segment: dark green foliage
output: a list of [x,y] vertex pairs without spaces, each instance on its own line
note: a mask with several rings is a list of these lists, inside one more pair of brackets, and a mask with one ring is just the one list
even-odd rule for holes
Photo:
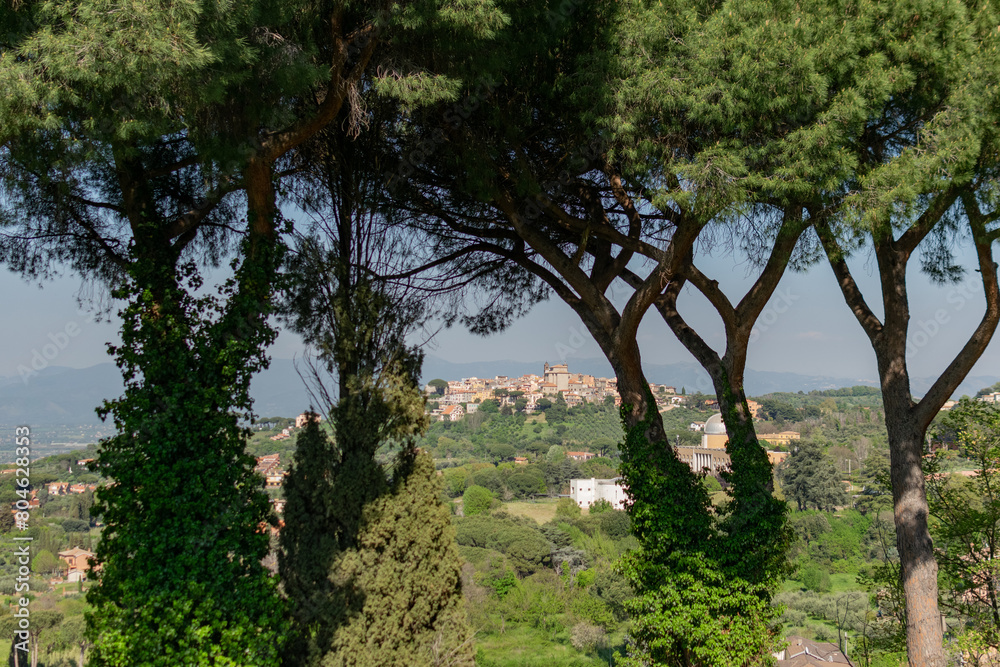
[[547,421],[552,424],[559,424],[567,419],[568,411],[566,402],[561,392],[556,394],[556,399],[552,402],[550,406],[542,408],[541,401],[538,402],[538,407],[544,411]]
[[342,604],[342,600],[335,598],[329,577],[333,560],[347,538],[346,531],[357,531],[357,525],[347,525],[352,517],[342,510],[343,501],[351,494],[363,491],[364,485],[374,482],[381,487],[381,471],[376,468],[367,478],[360,476],[360,488],[353,483],[353,477],[339,477],[335,447],[316,422],[310,421],[298,436],[295,456],[284,484],[286,504],[283,517],[285,525],[280,534],[279,567],[284,591],[293,620],[293,633],[286,642],[286,650],[301,657],[303,664],[310,664],[319,659],[329,645],[334,613],[330,605]]
[[608,605],[617,620],[623,620],[628,617],[627,604],[634,594],[626,579],[617,572],[609,568],[598,568],[595,574],[593,592]]
[[460,545],[486,548],[495,550],[507,556],[512,567],[522,574],[528,574],[548,565],[551,559],[552,545],[543,535],[535,523],[530,520],[499,513],[494,515],[482,514],[458,520],[457,527],[457,540]]
[[90,528],[90,521],[68,518],[62,521],[61,524],[63,528],[67,533],[72,532],[87,532]]
[[[96,469],[116,482],[99,490],[96,505],[106,524],[96,554],[103,567],[99,584],[87,594],[95,609],[90,619],[95,646],[89,663],[96,666],[206,665],[229,661],[244,665],[276,665],[282,625],[275,583],[261,563],[268,550],[267,524],[273,519],[253,459],[244,453],[247,432],[239,424],[250,415],[249,380],[255,372],[267,365],[262,351],[274,336],[254,289],[263,287],[277,257],[264,253],[238,267],[224,305],[209,297],[195,299],[181,285],[145,273],[115,294],[129,303],[123,312],[122,345],[114,350],[126,380],[124,397],[106,404],[104,411],[112,415],[119,434],[101,444]],[[136,273],[161,271],[163,267],[137,262]],[[152,283],[163,287],[154,300],[150,291],[139,286]],[[240,323],[240,336],[233,336],[234,324]],[[200,285],[191,271],[192,289]]]
[[811,563],[800,572],[799,578],[805,588],[818,593],[829,592],[831,588],[831,581],[829,572],[818,565]]
[[461,565],[450,520],[439,500],[440,490],[429,454],[410,451],[402,453],[393,473],[393,483],[387,491],[365,507],[361,525],[355,540],[356,547],[338,554],[331,571],[331,583],[344,603],[328,609],[334,629],[327,654],[320,663],[326,667],[354,666],[363,667],[418,667],[442,664],[470,667],[474,664],[470,632],[467,627],[459,574]]
[[830,459],[824,454],[820,443],[810,440],[803,440],[797,445],[797,449],[785,460],[778,472],[785,495],[796,502],[800,511],[810,507],[828,510],[847,503],[848,498],[839,474]]
[[614,539],[625,539],[631,532],[632,522],[627,512],[614,509],[601,513],[597,522],[599,529],[608,536]]
[[544,476],[537,468],[531,470],[512,474],[507,480],[506,484],[508,489],[515,497],[522,498],[529,498],[535,495],[548,493],[547,492]]
[[[542,465],[546,482],[551,492],[556,493],[563,493],[568,486],[571,479],[584,477],[577,462],[562,455],[554,461],[548,460]],[[550,448],[549,453],[553,453]]]
[[816,542],[822,535],[831,531],[830,524],[825,514],[819,511],[800,511],[790,515],[789,520],[789,525],[795,532],[797,537],[804,542],[807,547]]
[[473,485],[488,489],[492,494],[497,495],[502,493],[504,486],[503,480],[498,470],[491,467],[475,472],[471,479]]
[[541,531],[544,537],[557,548],[566,547],[572,543],[572,537],[556,523],[548,523],[541,527]]
[[768,420],[786,421],[801,418],[803,415],[800,411],[790,404],[769,398],[761,399],[761,407],[758,411],[757,417]]
[[489,455],[495,464],[506,460],[511,460],[514,458],[516,451],[513,446],[503,443],[497,443],[488,446]]

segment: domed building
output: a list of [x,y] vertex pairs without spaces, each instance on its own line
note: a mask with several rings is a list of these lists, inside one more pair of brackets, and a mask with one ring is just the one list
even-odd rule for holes
[[725,449],[726,442],[728,441],[728,437],[721,413],[717,413],[709,417],[705,424],[702,437],[702,448],[715,449]]

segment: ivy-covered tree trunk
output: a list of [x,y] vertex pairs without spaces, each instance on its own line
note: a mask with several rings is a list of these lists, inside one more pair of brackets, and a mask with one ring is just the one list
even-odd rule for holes
[[239,267],[223,303],[189,294],[199,281],[191,266],[181,272],[190,282],[170,284],[172,274],[162,262],[135,261],[128,285],[115,293],[128,304],[123,312],[122,345],[114,350],[126,381],[124,397],[106,404],[104,410],[113,417],[120,434],[102,443],[94,467],[114,482],[98,491],[97,504],[106,524],[96,555],[103,567],[99,583],[87,596],[95,608],[90,618],[94,647],[90,662],[97,666],[168,665],[276,665],[283,622],[275,582],[260,562],[267,553],[270,507],[252,458],[244,452],[247,432],[240,422],[250,416],[249,380],[266,362],[263,351],[274,335],[266,323],[267,303],[259,290],[270,283],[278,256],[273,247]]
[[[621,566],[637,595],[629,605],[633,615],[629,650],[622,664],[631,667],[651,664],[674,665],[743,665],[752,662],[767,662],[775,638],[769,626],[774,614],[769,603],[777,567],[760,573],[761,562],[741,549],[753,546],[784,559],[784,511],[771,511],[752,533],[735,535],[737,527],[716,523],[707,492],[697,476],[676,454],[664,435],[662,420],[641,370],[638,348],[632,336],[630,344],[607,350],[617,376],[622,402],[622,421],[626,432],[619,469],[624,487],[628,489],[628,509],[640,548],[624,556]],[[741,517],[753,514],[744,506],[761,498],[741,498]],[[642,396],[641,403],[628,403],[628,397]],[[749,474],[762,474],[760,469],[749,468]],[[770,479],[770,465],[764,457],[765,468]],[[777,503],[768,493],[766,502]],[[753,563],[748,569],[740,560]]]
[[[769,661],[775,638],[769,626],[774,613],[770,606],[770,582],[735,576],[730,546],[714,524],[707,492],[666,442],[652,442],[646,438],[647,424],[643,423],[627,428],[620,469],[631,499],[628,508],[640,547],[624,556],[620,566],[637,594],[628,604],[633,616],[628,653],[620,663],[628,667],[642,667],[652,664],[678,667],[765,664]],[[686,482],[694,478],[696,488]]]

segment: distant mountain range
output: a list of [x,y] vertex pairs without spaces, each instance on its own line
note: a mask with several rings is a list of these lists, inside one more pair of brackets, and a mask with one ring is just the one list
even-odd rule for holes
[[[0,424],[29,424],[39,426],[68,425],[95,425],[100,423],[94,411],[102,400],[119,396],[123,387],[118,369],[111,362],[81,369],[50,366],[25,382],[18,376],[0,378]],[[269,369],[254,379],[252,390],[257,414],[264,416],[294,416],[314,403],[293,361],[285,359],[274,359]],[[872,379],[819,376],[751,370],[747,374],[746,386],[750,396],[780,391],[796,392],[863,385],[877,386]],[[471,377],[493,378],[497,375],[517,376],[528,373],[541,374],[544,362],[490,361],[457,364],[435,356],[427,356],[424,366],[423,383],[435,378],[456,379]],[[648,381],[693,391],[713,392],[707,374],[695,363],[645,364]],[[607,376],[613,373],[605,359],[571,359],[567,360],[570,372]],[[1000,381],[998,376],[977,376],[967,378],[956,393],[973,395],[979,389]],[[933,378],[913,378],[913,390],[918,396],[928,389]]]

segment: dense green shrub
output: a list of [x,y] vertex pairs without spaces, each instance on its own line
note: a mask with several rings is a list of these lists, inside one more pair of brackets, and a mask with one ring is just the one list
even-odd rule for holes
[[492,515],[483,513],[474,516],[458,519],[456,527],[458,544],[493,549],[505,555],[514,569],[521,574],[529,574],[549,565],[551,561],[552,545],[542,534],[538,527],[533,521],[499,513]]
[[576,502],[569,498],[560,498],[556,507],[556,518],[571,519],[581,516],[582,512]]
[[488,489],[478,485],[472,485],[467,488],[463,495],[463,514],[467,517],[469,517],[489,511],[494,501],[494,494]]
[[809,590],[821,593],[831,591],[831,580],[829,572],[814,563],[810,563],[801,570],[799,577],[804,587]]

